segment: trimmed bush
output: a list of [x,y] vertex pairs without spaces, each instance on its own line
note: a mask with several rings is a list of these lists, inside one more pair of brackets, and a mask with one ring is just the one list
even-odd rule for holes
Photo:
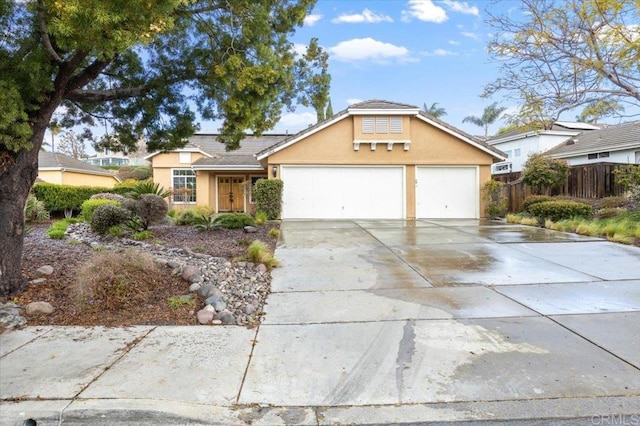
[[531,213],[529,209],[529,207],[535,204],[548,201],[553,201],[552,197],[544,195],[531,195],[533,196],[526,197],[524,201],[523,202],[522,207],[523,211],[527,213]]
[[491,219],[504,217],[507,211],[507,200],[503,193],[504,183],[491,179],[484,184],[482,190],[482,197],[486,204],[487,215]]
[[137,168],[133,170],[131,174],[133,179],[135,179],[139,181],[142,181],[147,179],[151,177],[151,172],[149,168],[147,167],[140,167],[142,168]]
[[559,159],[555,159],[541,153],[531,154],[523,167],[522,176],[523,183],[535,187],[539,191],[560,187],[564,184],[569,174],[569,166],[565,160]]
[[141,194],[136,202],[137,208],[136,212],[142,221],[143,225],[143,230],[147,230],[150,225],[158,224],[163,221],[168,211],[168,206],[165,200],[160,196],[152,194]]
[[260,179],[255,182],[254,195],[256,202],[256,209],[267,214],[267,218],[270,220],[278,219],[281,213],[282,205],[283,181],[279,179]]
[[106,204],[117,205],[119,206],[121,204],[118,202],[113,200],[103,199],[90,199],[83,202],[81,208],[81,212],[80,214],[83,220],[87,223],[91,223],[92,216],[96,209],[101,206]]
[[589,205],[572,201],[545,201],[528,206],[530,213],[543,221],[549,219],[555,222],[560,220],[567,219],[574,217],[590,217],[593,213],[593,208]]
[[98,234],[104,235],[108,233],[109,228],[123,224],[131,217],[130,211],[120,206],[109,203],[105,203],[105,204],[98,206],[93,212],[90,223],[91,229]]
[[246,213],[230,213],[226,214],[220,214],[215,218],[214,223],[225,229],[239,229],[245,226],[254,226],[255,222],[254,218],[250,215]]
[[83,202],[87,200],[93,195],[99,193],[110,192],[110,188],[98,187],[74,186],[45,183],[38,183],[33,186],[33,191],[37,199],[43,202],[47,210],[51,212],[58,212],[74,210],[79,212]]
[[177,212],[175,216],[175,224],[179,226],[190,225],[195,224],[197,217],[201,216],[191,209],[186,209]]

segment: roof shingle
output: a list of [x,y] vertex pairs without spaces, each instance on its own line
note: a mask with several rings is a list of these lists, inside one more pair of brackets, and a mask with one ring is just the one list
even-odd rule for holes
[[633,122],[607,127],[602,129],[583,132],[547,151],[546,154],[561,157],[571,156],[573,154],[593,153],[613,150],[636,146],[640,147],[640,121]]

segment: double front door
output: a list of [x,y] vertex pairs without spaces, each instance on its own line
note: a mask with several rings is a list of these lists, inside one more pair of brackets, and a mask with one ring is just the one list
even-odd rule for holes
[[245,192],[244,177],[218,177],[218,212],[244,212],[245,208]]

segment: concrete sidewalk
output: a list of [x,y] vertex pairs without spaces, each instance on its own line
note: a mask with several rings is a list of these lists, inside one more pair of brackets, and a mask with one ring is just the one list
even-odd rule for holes
[[284,266],[275,270],[264,324],[255,330],[237,327],[138,327],[124,328],[32,327],[0,335],[0,424],[11,425],[34,419],[39,424],[372,424],[440,422],[501,422],[519,424],[640,424],[640,249],[542,229],[476,221],[361,221],[353,222],[284,222],[282,229],[283,240],[276,252]]

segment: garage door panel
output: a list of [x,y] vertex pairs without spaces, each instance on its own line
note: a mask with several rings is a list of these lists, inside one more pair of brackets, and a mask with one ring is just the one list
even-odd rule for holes
[[416,195],[416,214],[418,218],[477,218],[479,205],[478,195],[477,167],[418,167],[416,174],[417,178]]
[[352,219],[402,218],[404,214],[404,173],[402,167],[360,167],[282,166],[282,173],[284,184],[283,218]]

